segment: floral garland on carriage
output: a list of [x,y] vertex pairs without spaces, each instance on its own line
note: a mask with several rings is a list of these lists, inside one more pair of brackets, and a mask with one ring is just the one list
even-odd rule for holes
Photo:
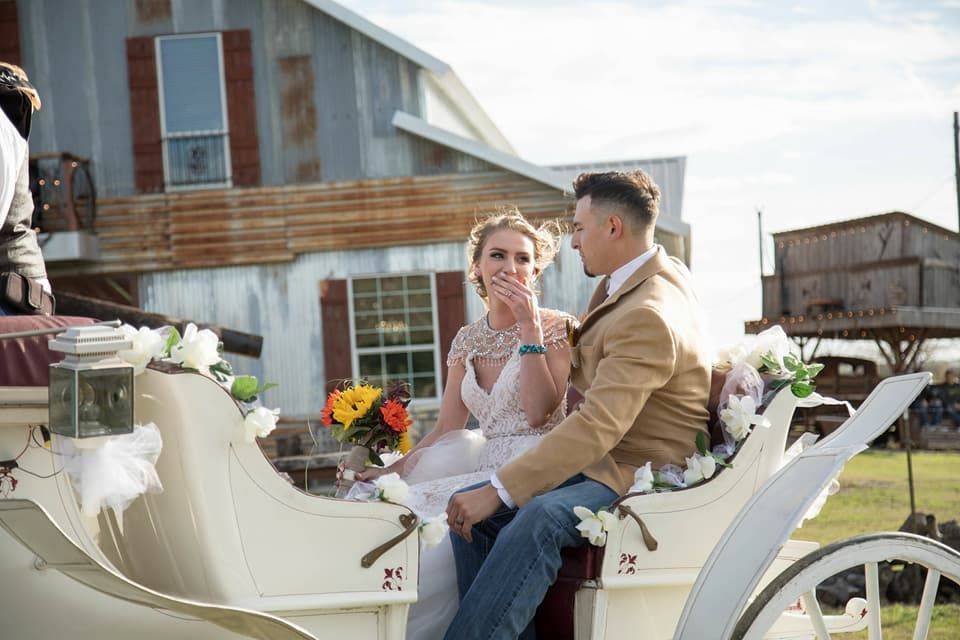
[[[185,328],[183,335],[174,327],[169,326],[158,329],[122,325],[119,330],[132,346],[117,353],[120,359],[133,366],[135,376],[141,375],[152,362],[164,361],[213,379],[237,401],[243,416],[243,440],[250,443],[271,433],[275,429],[281,410],[264,407],[258,398],[262,393],[277,386],[271,383],[261,384],[253,375],[235,375],[230,363],[222,357],[223,347],[218,336],[209,329],[201,330],[191,322]],[[60,445],[64,461],[64,468],[80,497],[83,514],[93,517],[105,506],[114,510],[119,523],[125,509],[139,496],[148,493],[161,493],[163,488],[155,468],[162,449],[162,438],[156,424],[135,424],[133,433],[111,436],[101,446],[89,449],[79,449],[66,439]]]
[[[742,342],[719,353],[714,369],[724,373],[726,379],[720,391],[716,421],[711,432],[722,434],[723,442],[710,447],[710,440],[705,433],[698,434],[695,453],[685,459],[685,467],[669,464],[653,471],[651,461],[637,470],[628,494],[662,492],[691,487],[709,480],[722,468],[733,466],[733,458],[755,427],[770,428],[770,421],[761,413],[775,394],[787,387],[800,402],[797,406],[844,405],[852,416],[853,408],[847,403],[817,395],[814,379],[823,370],[823,364],[805,364],[791,349],[791,342],[781,327],[775,326],[757,335],[754,342]],[[607,535],[620,520],[606,508],[598,509],[596,513],[580,505],[573,510],[581,521],[576,528],[595,546],[605,546]],[[816,517],[828,497],[839,489],[839,483],[834,479],[815,502],[803,519]],[[794,457],[809,443],[801,439],[784,455],[788,459]]]

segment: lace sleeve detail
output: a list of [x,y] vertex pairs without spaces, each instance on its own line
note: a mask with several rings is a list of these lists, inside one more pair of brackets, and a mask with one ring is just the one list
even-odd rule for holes
[[544,345],[550,348],[563,348],[569,345],[568,336],[568,328],[571,329],[577,326],[578,322],[573,316],[559,311],[551,311],[543,315],[543,327]]
[[461,328],[453,339],[448,353],[446,362],[448,367],[456,365],[462,365],[466,358],[468,350],[467,345],[466,335],[469,325]]

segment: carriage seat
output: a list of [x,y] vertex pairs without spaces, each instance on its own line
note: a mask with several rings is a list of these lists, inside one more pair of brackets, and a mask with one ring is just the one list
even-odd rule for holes
[[[60,361],[65,354],[49,350],[48,342],[55,334],[0,340],[0,387],[47,387],[49,378],[49,365]],[[98,321],[91,318],[68,316],[23,315],[25,316],[0,316],[0,334],[12,333],[93,324]]]

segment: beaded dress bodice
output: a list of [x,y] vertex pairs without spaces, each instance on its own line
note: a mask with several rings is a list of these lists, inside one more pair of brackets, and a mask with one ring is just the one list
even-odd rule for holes
[[[564,419],[566,411],[565,400],[560,403],[544,425],[534,429],[528,422],[521,406],[520,385],[521,357],[519,353],[520,331],[517,324],[502,330],[492,329],[484,317],[460,329],[454,340],[447,358],[448,366],[464,365],[466,371],[461,387],[461,397],[466,407],[479,423],[480,431],[486,439],[477,467],[462,474],[432,479],[411,485],[411,497],[407,504],[422,516],[434,515],[444,510],[451,494],[462,488],[489,479],[494,471],[538,443],[544,433]],[[573,317],[556,311],[540,310],[545,345],[549,349],[565,348],[566,343],[566,325]],[[476,369],[477,365],[493,369],[502,366],[491,388],[487,390],[479,385]]]

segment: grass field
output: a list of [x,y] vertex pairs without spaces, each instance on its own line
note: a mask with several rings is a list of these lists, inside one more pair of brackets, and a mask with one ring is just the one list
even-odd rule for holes
[[[840,492],[829,499],[819,516],[794,533],[794,538],[817,541],[822,545],[859,534],[885,530],[897,530],[909,515],[910,509],[906,456],[902,451],[868,450],[855,457],[846,467],[840,477]],[[917,512],[935,513],[940,522],[960,518],[960,453],[916,452],[912,455]],[[887,605],[882,612],[883,640],[912,640],[917,607],[905,605]],[[960,605],[937,605],[928,640],[960,640]],[[867,636],[865,631],[855,634],[837,636],[846,640],[866,640]]]

